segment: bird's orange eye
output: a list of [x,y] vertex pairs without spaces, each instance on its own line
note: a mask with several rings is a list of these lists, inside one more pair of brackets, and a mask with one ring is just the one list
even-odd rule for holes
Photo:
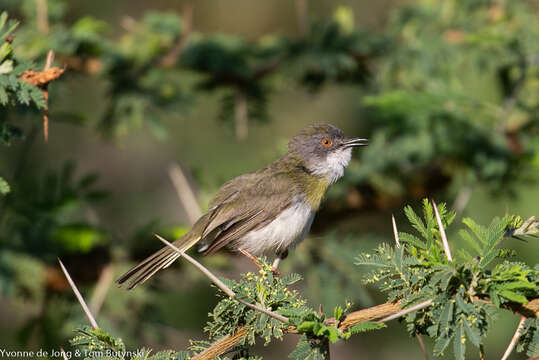
[[321,142],[321,144],[325,147],[330,147],[332,144],[332,140],[328,138],[324,138]]

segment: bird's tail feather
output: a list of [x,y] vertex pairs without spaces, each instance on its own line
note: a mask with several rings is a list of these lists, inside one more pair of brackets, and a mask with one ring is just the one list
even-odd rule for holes
[[[128,284],[127,289],[130,290],[143,283],[158,271],[168,267],[177,259],[182,256],[169,247],[166,246],[161,249],[150,256],[128,271],[119,278],[117,282],[120,286],[127,282]],[[189,233],[172,243],[181,251],[186,251],[200,240],[200,236],[195,236]]]

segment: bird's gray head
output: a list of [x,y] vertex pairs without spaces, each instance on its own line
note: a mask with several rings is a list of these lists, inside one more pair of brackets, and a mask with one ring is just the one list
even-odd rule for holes
[[299,132],[289,143],[289,153],[299,156],[303,161],[305,167],[313,175],[326,178],[330,184],[335,182],[343,175],[344,169],[348,164],[351,158],[351,151],[353,147],[367,145],[367,139],[359,138],[347,138],[342,131],[333,125],[325,124],[316,124],[308,127]]

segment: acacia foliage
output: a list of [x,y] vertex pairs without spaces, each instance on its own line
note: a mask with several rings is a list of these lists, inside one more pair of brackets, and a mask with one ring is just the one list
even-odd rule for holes
[[[11,7],[23,20],[14,42],[18,59],[28,62],[41,61],[52,48],[71,73],[99,79],[108,85],[106,109],[99,120],[101,130],[115,137],[146,125],[163,138],[167,133],[162,120],[171,114],[180,114],[194,105],[207,92],[218,92],[222,106],[216,118],[231,120],[235,118],[238,102],[244,101],[250,123],[272,119],[267,106],[273,94],[293,85],[310,92],[319,92],[329,83],[354,87],[367,95],[362,99],[361,122],[358,126],[372,140],[361,159],[361,166],[351,166],[344,183],[332,189],[333,196],[343,195],[351,185],[365,192],[364,204],[382,204],[389,198],[404,199],[412,192],[416,198],[449,188],[454,193],[459,188],[481,182],[500,190],[513,190],[509,183],[524,179],[538,163],[537,109],[539,102],[537,95],[539,23],[527,0],[497,1],[453,0],[441,2],[421,1],[400,6],[393,12],[385,29],[378,31],[362,28],[354,23],[354,14],[347,8],[339,7],[332,18],[312,21],[302,36],[283,36],[270,34],[253,41],[226,34],[199,34],[178,13],[149,11],[139,19],[129,19],[121,36],[113,40],[106,22],[87,16],[68,24],[63,21],[69,5],[62,0],[49,1],[49,31],[44,36],[36,25],[37,15],[33,0],[25,0]],[[57,114],[56,119],[88,119],[88,114]]]
[[[99,130],[110,136],[119,136],[148,125],[161,138],[168,132],[162,121],[170,113],[179,114],[192,107],[208,92],[218,92],[222,107],[216,117],[231,123],[237,99],[246,99],[249,124],[272,120],[268,108],[273,94],[293,85],[312,93],[323,91],[327,84],[345,85],[370,96],[360,100],[362,117],[356,127],[372,140],[358,162],[352,163],[343,182],[333,187],[330,198],[342,200],[349,191],[360,192],[363,205],[385,207],[389,203],[449,189],[452,196],[461,189],[481,183],[497,190],[513,191],[516,183],[537,169],[539,148],[537,132],[538,22],[527,1],[452,0],[441,2],[421,1],[398,8],[382,32],[356,27],[350,9],[339,8],[333,17],[313,21],[303,36],[279,36],[274,34],[252,41],[226,34],[199,34],[189,28],[179,14],[168,12],[148,12],[139,19],[131,19],[124,32],[116,39],[105,22],[91,17],[67,20],[68,1],[48,0],[48,31],[45,35],[36,25],[38,16],[34,0],[2,2],[20,22],[18,29],[2,15],[0,54],[0,111],[0,141],[4,144],[18,142],[27,137],[25,146],[30,146],[32,137],[22,131],[24,119],[38,119],[36,110],[43,107],[40,90],[20,80],[21,73],[44,61],[48,49],[54,49],[58,62],[68,65],[67,75],[50,86],[63,87],[75,76],[81,81],[99,81],[106,85],[106,110],[98,120],[93,114],[55,112],[56,105],[70,99],[50,98],[51,121],[68,121],[82,124],[99,122]],[[94,191],[95,175],[76,179],[62,168],[26,182],[0,168],[0,195],[10,194],[1,203],[3,256],[0,260],[2,292],[39,302],[50,298],[48,285],[40,276],[38,284],[25,281],[24,273],[42,274],[56,254],[89,254],[103,246],[109,246],[110,233],[96,225],[85,210],[104,196]],[[347,265],[330,263],[333,253],[349,255],[351,250],[331,240],[311,251],[325,260],[323,265],[313,267],[313,256],[303,260],[311,275],[319,279],[322,287],[335,282],[329,271],[338,271],[349,292],[356,289],[357,274]],[[496,289],[500,282],[492,284],[493,301],[503,302],[506,297],[523,295],[510,289]],[[25,260],[15,264],[5,254]],[[184,38],[184,45],[180,52],[173,52]],[[52,186],[58,192],[46,193],[47,186]],[[38,224],[31,232],[28,226],[30,222]],[[173,54],[171,63],[163,61]]]
[[[403,246],[380,245],[374,253],[364,253],[357,257],[356,265],[373,267],[365,282],[377,285],[380,290],[387,293],[389,300],[401,300],[405,308],[432,298],[432,307],[406,315],[407,327],[411,335],[425,334],[435,339],[434,355],[442,356],[452,342],[456,360],[464,359],[468,341],[477,347],[483,344],[483,340],[491,325],[492,307],[484,301],[488,299],[497,308],[512,302],[523,304],[539,296],[539,267],[534,268],[512,259],[517,255],[513,251],[497,247],[503,240],[511,237],[524,223],[519,217],[511,216],[493,220],[489,226],[482,226],[468,218],[462,219],[465,226],[458,234],[469,244],[470,250],[460,248],[454,261],[449,261],[444,251],[441,236],[432,206],[426,198],[423,204],[423,219],[410,207],[405,207],[405,214],[418,235],[401,232],[399,236]],[[441,204],[438,209],[444,227],[450,225],[456,215]],[[539,222],[532,219],[533,226],[526,225],[526,235],[535,236],[539,233]],[[536,344],[527,343],[528,356],[534,356]],[[530,326],[524,338],[536,338],[534,327]]]
[[[432,205],[426,199],[423,204],[423,217],[418,216],[411,207],[406,207],[405,212],[412,226],[417,230],[418,236],[402,232],[398,234],[402,245],[381,244],[373,253],[361,253],[356,260],[356,265],[369,267],[373,269],[366,277],[366,284],[377,284],[381,291],[388,293],[388,301],[399,301],[404,309],[430,299],[433,303],[427,308],[405,314],[409,335],[426,334],[434,339],[433,355],[442,357],[451,343],[456,360],[464,360],[468,342],[480,348],[490,327],[495,308],[506,308],[511,304],[524,304],[539,297],[539,267],[532,268],[524,263],[508,259],[517,256],[511,251],[497,247],[502,241],[516,235],[534,237],[539,233],[539,222],[533,218],[525,222],[515,216],[494,219],[489,226],[482,226],[469,219],[462,220],[466,227],[459,234],[470,244],[470,251],[462,249],[453,261],[449,261],[442,244],[441,234]],[[362,322],[347,329],[340,328],[339,324],[352,307],[348,301],[345,307],[335,306],[330,323],[327,314],[309,307],[298,291],[287,288],[301,279],[297,274],[280,277],[274,277],[269,264],[261,258],[259,273],[246,273],[239,281],[225,280],[238,298],[288,317],[288,322],[282,322],[263,313],[256,311],[220,292],[222,298],[209,315],[210,319],[205,329],[209,336],[209,341],[193,341],[189,352],[176,353],[171,351],[157,354],[149,359],[188,359],[205,351],[221,338],[243,331],[244,335],[233,349],[233,359],[250,359],[249,346],[254,345],[258,337],[264,340],[265,346],[276,339],[281,339],[291,327],[302,336],[289,358],[297,360],[323,360],[329,356],[328,344],[348,339],[351,335],[384,328],[384,323]],[[84,351],[114,349],[120,353],[126,349],[122,341],[109,336],[101,330],[80,329],[72,344]],[[528,357],[536,356],[538,347],[537,318],[531,317],[525,321],[520,334],[519,351],[527,351]],[[456,215],[441,204],[438,209],[443,227],[449,226]],[[120,355],[114,359],[124,359]]]

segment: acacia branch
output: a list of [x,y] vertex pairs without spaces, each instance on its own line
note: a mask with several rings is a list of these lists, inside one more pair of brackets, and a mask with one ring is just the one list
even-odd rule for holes
[[[379,319],[386,321],[397,318],[393,316],[401,312],[401,316],[410,312],[408,308],[402,309],[400,300],[395,302],[388,302],[365,309],[349,313],[339,324],[339,329],[343,331],[355,325],[368,321]],[[247,332],[243,327],[239,327],[234,334],[225,336],[213,343],[210,347],[194,357],[193,360],[210,360],[228,351],[241,343]],[[522,304],[512,303],[502,304],[503,308],[524,316],[531,317],[539,317],[539,298],[532,300],[526,304]],[[296,329],[292,326],[284,330],[285,333],[295,333]],[[472,301],[480,301],[485,302],[493,306],[489,301],[475,297]],[[328,319],[329,324],[334,323],[335,319]],[[424,302],[415,306],[423,305],[422,308],[426,307]]]
[[171,243],[166,240],[162,237],[154,233],[154,234],[159,240],[172,249],[181,256],[183,257],[196,267],[205,275],[217,286],[230,297],[237,301],[254,310],[258,311],[285,323],[288,323],[289,319],[286,317],[254,304],[252,304],[244,300],[237,298],[233,290],[232,290],[205,267],[193,258],[186,254]]
[[45,141],[48,141],[48,84],[52,81],[58,79],[66,70],[56,67],[51,67],[55,55],[53,51],[49,50],[47,54],[46,62],[43,71],[39,72],[28,70],[23,73],[20,77],[20,79],[33,85],[39,87],[42,91],[43,97],[45,102],[45,106],[43,110],[43,132]]

